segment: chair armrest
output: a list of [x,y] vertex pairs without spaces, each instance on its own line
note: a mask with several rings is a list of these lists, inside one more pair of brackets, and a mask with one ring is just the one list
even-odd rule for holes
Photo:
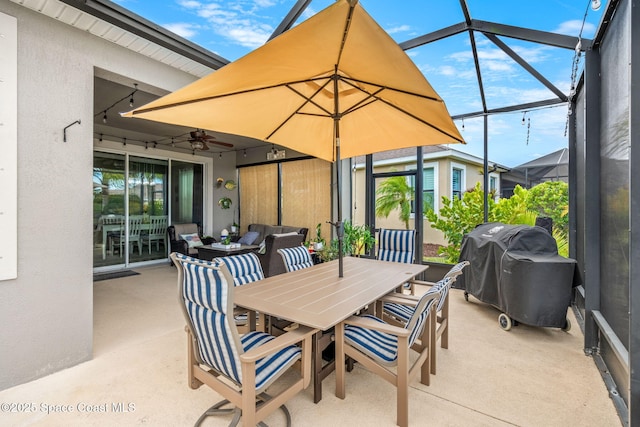
[[352,325],[374,330],[381,332],[390,334],[399,337],[407,337],[411,334],[407,329],[385,323],[378,322],[368,318],[356,316],[352,316],[342,322],[346,325]]
[[170,240],[170,244],[171,252],[178,252],[182,254],[188,255],[188,244],[186,241],[182,240]]
[[386,303],[396,303],[409,306],[415,307],[420,299],[414,296],[410,295],[402,294],[397,294],[388,294],[377,300]]
[[409,280],[408,283],[413,284],[429,286],[434,286],[436,283],[437,282],[425,281],[413,279],[411,280]]
[[240,355],[240,361],[243,363],[252,363],[283,348],[297,343],[311,337],[314,333],[319,332],[317,329],[313,329],[302,325],[295,329],[284,334],[283,334],[268,342],[260,346]]

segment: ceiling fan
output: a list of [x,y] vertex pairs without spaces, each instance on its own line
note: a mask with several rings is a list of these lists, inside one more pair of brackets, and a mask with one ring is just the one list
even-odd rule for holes
[[209,150],[208,144],[215,144],[229,148],[233,148],[233,144],[228,143],[224,142],[218,141],[212,135],[207,135],[203,130],[190,131],[190,139],[186,140],[190,143],[193,150]]

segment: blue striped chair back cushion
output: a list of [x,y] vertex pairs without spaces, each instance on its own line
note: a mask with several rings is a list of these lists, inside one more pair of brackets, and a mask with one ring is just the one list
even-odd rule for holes
[[303,246],[297,246],[297,247],[277,249],[278,253],[282,256],[284,263],[287,272],[295,271],[313,266],[313,261],[309,253],[308,249]]
[[464,267],[465,267],[470,264],[469,261],[462,261],[453,266],[447,273],[443,278],[449,278],[454,279],[453,281],[461,274],[462,274]]
[[[398,347],[397,337],[393,335],[373,330],[358,326],[345,325],[345,340],[351,345],[383,364],[390,365],[395,365],[397,362]],[[426,322],[431,311],[437,302],[437,299],[431,299],[434,293],[439,292],[431,289],[422,296],[412,313],[404,328],[411,330],[408,341],[408,346],[411,347],[424,329]],[[374,316],[367,315],[363,316],[379,322],[383,323],[385,322]]]
[[227,266],[233,278],[235,286],[239,286],[256,281],[264,279],[264,274],[259,259],[255,253],[247,253],[243,254],[216,258],[215,261],[223,263]]
[[[224,263],[203,261],[176,253],[176,257],[180,262],[183,272],[183,276],[181,293],[187,315],[198,344],[198,353],[201,361],[240,385],[242,384],[242,374],[239,359],[239,355],[255,347],[260,346],[276,338],[266,333],[254,331],[239,337],[233,317],[233,286],[229,286],[231,277]],[[281,372],[287,369],[301,358],[301,348],[294,345],[284,348],[261,359],[256,362],[256,394],[265,390]]]
[[378,260],[406,263],[413,263],[415,256],[415,230],[400,230],[380,229],[378,243]]

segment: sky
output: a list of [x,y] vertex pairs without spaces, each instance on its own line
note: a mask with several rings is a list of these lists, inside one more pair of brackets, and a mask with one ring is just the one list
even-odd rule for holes
[[[231,61],[236,60],[265,43],[296,1],[287,0],[115,0],[119,5]],[[490,115],[488,119],[489,160],[510,168],[567,147],[567,119],[569,112],[566,105],[562,105],[529,111]],[[487,21],[590,39],[595,35],[604,7],[596,11],[592,7],[592,0],[467,0],[472,19]],[[452,116],[481,111],[482,106],[468,32],[405,51],[442,98]],[[399,43],[464,21],[459,0],[359,0],[362,6],[394,40]],[[556,96],[483,35],[477,35],[476,41],[488,109],[548,99]],[[499,38],[564,93],[568,94],[584,63],[584,55],[577,57],[574,50],[555,48],[503,37]],[[483,158],[484,150],[483,118],[455,120],[467,145],[457,145],[452,148]],[[298,21],[304,20],[333,3],[333,0],[313,0]]]

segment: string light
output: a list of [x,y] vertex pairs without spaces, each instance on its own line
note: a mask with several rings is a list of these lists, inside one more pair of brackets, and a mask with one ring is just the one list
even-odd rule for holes
[[131,93],[130,99],[129,102],[129,106],[132,107],[134,106],[134,95],[137,90],[137,83],[134,83],[135,90]]
[[462,130],[464,131],[465,129],[464,118],[462,118]]
[[246,149],[244,149],[243,156],[245,159],[247,157],[247,153]]
[[137,86],[139,84],[135,83],[134,84],[134,89],[132,92],[121,98],[108,107],[96,114],[94,117],[98,117],[101,113],[103,115],[102,119],[103,123],[107,123],[107,112],[121,102],[127,99],[128,97],[129,101],[129,106],[133,108],[134,100],[134,94],[139,90]]

